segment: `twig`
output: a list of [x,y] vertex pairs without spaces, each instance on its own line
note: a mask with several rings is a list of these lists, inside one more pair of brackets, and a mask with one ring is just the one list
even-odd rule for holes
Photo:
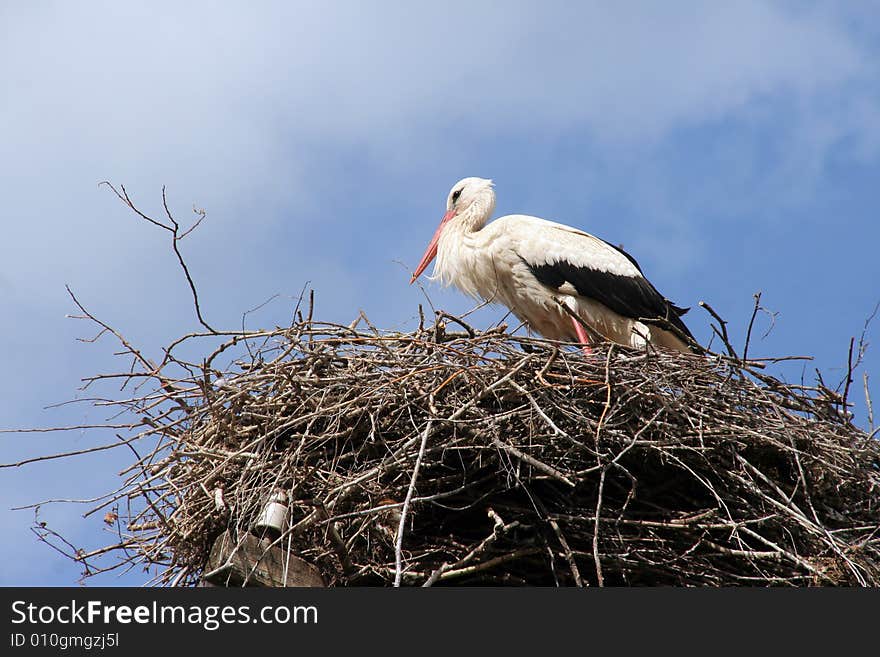
[[172,237],[172,249],[184,274],[193,298],[194,307],[199,323],[206,329],[212,333],[217,333],[204,319],[201,310],[197,290],[185,260],[179,249],[179,242],[199,226],[206,215],[205,211],[194,209],[198,217],[192,226],[181,233],[179,224],[174,218],[168,206],[165,186],[162,187],[162,200],[165,213],[171,223],[170,226],[148,216],[136,207],[124,186],[120,185],[119,190],[107,180],[103,184],[109,187],[120,200],[140,217],[153,225],[169,232]]
[[847,370],[844,389],[842,399],[841,407],[844,412],[846,412],[847,406],[847,400],[850,387],[853,381],[853,359],[854,337],[850,339],[847,362]]
[[592,546],[592,551],[597,581],[597,586],[604,587],[604,579],[599,548],[599,531],[604,489],[607,467],[603,467],[600,472],[600,478],[597,489],[597,495],[593,525]]
[[401,512],[395,542],[395,573],[394,586],[399,587],[401,582],[402,570],[402,551],[404,531],[410,504],[412,499],[420,467],[423,459],[428,438],[432,432],[434,419],[428,421],[422,434],[419,450],[415,463],[405,499]]
[[739,360],[739,358],[730,342],[727,330],[727,322],[721,318],[719,314],[707,303],[701,300],[699,303],[700,307],[704,308],[719,324],[720,330],[713,325],[712,329],[722,341],[726,348],[730,357]]
[[743,353],[742,360],[747,361],[748,359],[748,352],[750,344],[752,330],[756,316],[760,308],[760,301],[762,294],[760,291],[754,294],[754,307],[749,322],[746,335],[745,343],[743,349]]

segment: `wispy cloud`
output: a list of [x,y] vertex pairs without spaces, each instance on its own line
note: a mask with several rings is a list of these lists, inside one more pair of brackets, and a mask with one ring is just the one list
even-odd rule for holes
[[4,151],[15,155],[0,162],[7,244],[40,244],[40,249],[4,248],[4,276],[20,288],[58,269],[83,273],[96,250],[111,269],[122,261],[147,266],[149,257],[129,251],[142,237],[133,223],[119,224],[117,208],[94,185],[106,176],[126,183],[143,198],[168,182],[185,209],[191,201],[209,204],[214,224],[248,233],[257,225],[279,222],[278,207],[287,211],[283,221],[307,224],[321,212],[323,197],[334,194],[348,172],[339,159],[355,148],[369,170],[434,182],[429,173],[439,168],[443,185],[463,174],[488,139],[555,139],[574,134],[588,138],[593,158],[651,160],[644,151],[683,128],[715,122],[776,123],[780,118],[766,107],[785,104],[783,175],[799,176],[817,169],[833,146],[850,137],[855,151],[872,157],[880,134],[877,100],[858,86],[877,71],[870,52],[845,29],[845,21],[758,0],[724,5],[700,3],[621,5],[602,3],[450,3],[404,7],[396,3],[274,4],[259,10],[194,3],[7,5],[0,63],[6,101],[0,111]]

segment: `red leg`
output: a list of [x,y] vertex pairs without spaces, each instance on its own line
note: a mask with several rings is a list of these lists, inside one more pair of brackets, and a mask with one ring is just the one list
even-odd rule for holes
[[592,355],[592,350],[589,346],[589,339],[582,325],[576,320],[572,316],[572,320],[578,339],[583,346],[582,348],[585,355]]

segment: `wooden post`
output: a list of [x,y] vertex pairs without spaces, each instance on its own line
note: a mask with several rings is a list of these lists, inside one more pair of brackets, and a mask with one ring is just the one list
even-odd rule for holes
[[327,585],[316,567],[302,559],[291,554],[279,546],[270,546],[271,540],[267,538],[261,539],[249,533],[236,540],[228,528],[214,543],[206,564],[202,584],[206,586],[219,586],[236,587],[245,586],[268,587],[323,587]]

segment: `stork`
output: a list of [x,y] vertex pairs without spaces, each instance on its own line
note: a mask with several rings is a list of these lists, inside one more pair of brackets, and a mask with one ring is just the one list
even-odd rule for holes
[[528,215],[508,215],[487,223],[496,205],[492,180],[469,176],[455,184],[449,192],[445,213],[411,279],[411,285],[436,257],[433,278],[446,285],[453,285],[476,299],[504,305],[533,330],[549,339],[581,343],[588,354],[591,341],[601,338],[629,347],[644,348],[648,343],[682,352],[689,351],[693,337],[681,318],[687,309],[676,306],[662,295],[645,277],[635,259],[626,252],[595,236],[572,227]]

